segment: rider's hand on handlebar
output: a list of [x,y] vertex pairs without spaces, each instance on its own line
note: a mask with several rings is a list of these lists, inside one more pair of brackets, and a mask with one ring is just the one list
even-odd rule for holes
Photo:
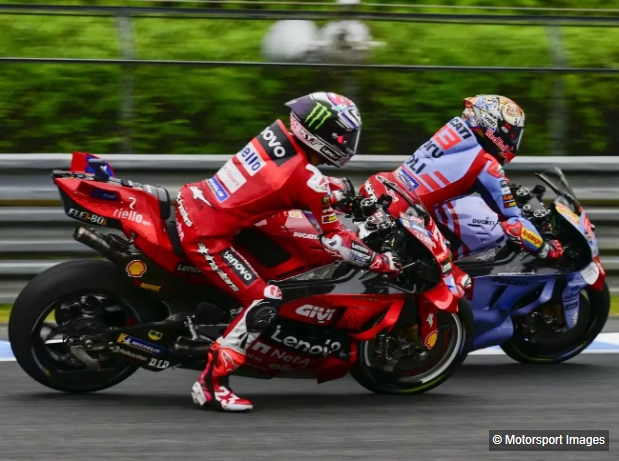
[[540,250],[538,254],[539,257],[545,259],[559,259],[563,254],[563,248],[558,240],[552,240],[550,241],[546,241]]
[[377,254],[375,259],[370,266],[370,268],[373,272],[382,273],[390,275],[397,275],[402,271],[402,266],[400,260],[396,254],[390,251],[381,254]]

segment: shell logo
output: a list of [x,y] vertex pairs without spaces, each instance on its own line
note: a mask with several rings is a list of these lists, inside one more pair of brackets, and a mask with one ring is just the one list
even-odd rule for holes
[[424,342],[426,346],[428,349],[432,349],[436,343],[438,338],[438,331],[434,330],[426,337]]
[[134,260],[129,263],[126,267],[127,274],[131,277],[138,278],[142,276],[147,270],[146,264],[142,261],[138,260]]

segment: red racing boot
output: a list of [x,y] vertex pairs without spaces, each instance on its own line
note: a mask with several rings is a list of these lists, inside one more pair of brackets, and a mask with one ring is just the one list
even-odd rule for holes
[[222,411],[239,412],[249,411],[253,409],[253,405],[249,400],[241,398],[235,394],[228,384],[229,376],[233,371],[244,363],[245,359],[245,355],[230,348],[223,347],[216,341],[208,352],[208,358],[206,367],[199,379],[192,387],[192,396],[194,403],[203,407],[210,406]]

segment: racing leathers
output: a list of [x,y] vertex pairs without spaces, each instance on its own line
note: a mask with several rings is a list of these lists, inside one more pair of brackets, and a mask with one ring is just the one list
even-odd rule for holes
[[[436,213],[435,207],[449,202],[457,198],[477,192],[491,209],[498,214],[501,225],[507,237],[524,249],[543,258],[558,258],[563,254],[559,241],[545,242],[532,223],[523,216],[513,196],[503,169],[497,159],[482,148],[474,134],[461,117],[455,117],[444,126],[424,144],[402,165],[394,172],[403,184],[411,190],[415,190],[430,211]],[[441,223],[440,216],[434,216]]]
[[351,263],[377,272],[396,273],[398,268],[393,256],[374,252],[340,223],[330,204],[328,182],[318,169],[310,163],[303,150],[281,121],[277,120],[263,131],[234,156],[211,178],[182,186],[177,199],[177,227],[182,246],[188,257],[212,283],[236,299],[243,309],[210,349],[206,368],[192,390],[193,401],[200,405],[211,404],[217,408],[230,411],[243,411],[252,409],[252,403],[235,395],[227,383],[227,376],[244,363],[246,350],[274,318],[281,302],[281,291],[275,286],[266,284],[231,243],[235,233],[281,211],[296,209],[307,209],[316,217],[323,233],[321,239],[326,251]]

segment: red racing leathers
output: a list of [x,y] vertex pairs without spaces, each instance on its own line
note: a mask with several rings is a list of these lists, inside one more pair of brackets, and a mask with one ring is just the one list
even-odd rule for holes
[[207,366],[199,381],[192,388],[193,401],[199,404],[214,403],[224,410],[237,411],[251,409],[251,402],[236,396],[229,388],[225,379],[232,371],[244,362],[246,350],[274,317],[281,302],[281,293],[277,287],[267,285],[244,258],[230,245],[237,232],[278,212],[293,209],[307,209],[315,216],[323,232],[321,241],[328,252],[352,263],[379,272],[397,272],[397,267],[391,256],[375,253],[340,223],[330,204],[328,181],[314,165],[310,164],[305,153],[281,121],[277,120],[229,160],[212,178],[182,186],[177,199],[177,225],[181,244],[188,257],[212,283],[238,300],[243,309],[210,350]]
[[388,263],[378,254],[369,249],[360,239],[341,224],[330,205],[328,182],[318,169],[310,164],[302,150],[281,121],[276,121],[227,162],[212,178],[196,183],[187,184],[179,191],[177,217],[181,243],[190,260],[205,273],[213,283],[234,297],[245,307],[253,301],[263,297],[266,284],[255,272],[247,261],[231,247],[232,238],[238,231],[280,211],[303,208],[311,211],[317,219],[323,232],[322,242],[328,252],[359,266],[371,266],[372,270],[388,272]]

